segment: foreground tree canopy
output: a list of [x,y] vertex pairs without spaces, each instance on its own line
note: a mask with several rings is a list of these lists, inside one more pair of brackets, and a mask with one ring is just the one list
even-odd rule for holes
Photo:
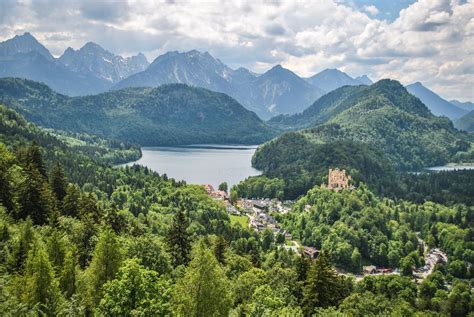
[[[135,148],[122,145],[115,147],[100,139],[50,133],[27,122],[15,113],[2,107],[5,120],[0,131],[0,286],[0,312],[14,316],[310,316],[374,316],[414,316],[418,315],[467,316],[474,310],[472,287],[474,253],[473,206],[460,203],[445,205],[429,202],[421,204],[380,198],[361,182],[356,190],[333,191],[316,187],[301,197],[289,213],[274,216],[299,244],[319,248],[322,252],[315,261],[287,248],[284,236],[275,237],[270,230],[259,233],[231,222],[223,204],[210,198],[202,187],[179,182],[139,166],[116,168],[111,166],[111,157],[131,157]],[[421,240],[430,248],[440,247],[448,254],[448,263],[438,265],[432,274],[418,284],[413,281],[412,269],[423,266],[424,250]],[[398,268],[401,274],[367,276],[356,281],[351,273],[358,273],[367,264]],[[265,189],[279,193],[279,180]]]

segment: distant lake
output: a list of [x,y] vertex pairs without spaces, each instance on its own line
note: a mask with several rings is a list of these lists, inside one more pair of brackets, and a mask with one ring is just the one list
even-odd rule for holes
[[472,164],[447,164],[449,165],[441,166],[437,166],[425,168],[428,170],[433,171],[445,171],[464,170],[470,170],[474,169],[474,165]]
[[222,182],[227,181],[229,188],[248,177],[261,174],[259,171],[251,166],[251,159],[257,147],[255,146],[214,145],[194,145],[190,146],[164,147],[148,147],[142,148],[142,157],[137,161],[125,165],[141,164],[160,174],[165,174],[177,180],[184,180],[190,184],[211,184],[216,188]]

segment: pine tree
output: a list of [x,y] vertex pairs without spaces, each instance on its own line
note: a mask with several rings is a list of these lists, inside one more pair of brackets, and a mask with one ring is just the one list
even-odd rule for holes
[[226,263],[225,254],[227,246],[227,243],[223,236],[218,236],[215,241],[213,250],[214,252],[214,254],[219,263],[223,264],[224,266]]
[[193,258],[186,270],[185,276],[178,281],[174,290],[172,303],[176,316],[193,316],[197,317],[212,316],[228,316],[228,312],[232,303],[230,293],[230,284],[223,270],[210,250],[206,248],[205,244],[201,241],[197,245],[193,251]]
[[18,153],[18,157],[20,162],[22,162],[23,166],[28,167],[26,166],[31,165],[35,167],[43,178],[45,180],[47,179],[47,175],[45,166],[43,158],[42,150],[38,144],[38,143],[35,139],[31,144],[31,145],[25,148],[20,149]]
[[361,262],[362,258],[358,248],[355,248],[352,253],[351,255],[351,259],[352,267],[353,272],[358,273],[361,271]]
[[7,210],[11,212],[14,208],[13,197],[13,192],[11,184],[11,176],[10,169],[13,164],[15,159],[13,155],[7,150],[4,144],[0,143],[0,204],[4,206]]
[[65,255],[64,262],[60,276],[59,283],[60,288],[65,297],[69,299],[76,291],[76,274],[77,260],[72,251],[68,250]]
[[49,316],[56,315],[59,307],[63,299],[59,290],[58,283],[54,276],[54,272],[46,251],[43,246],[38,245],[29,251],[26,268],[25,279],[25,294],[23,297],[27,304],[31,307],[37,305],[42,314]]
[[87,193],[83,194],[79,202],[79,212],[82,220],[83,219],[89,217],[96,223],[99,223],[101,219],[101,210],[98,205],[96,197],[91,193]]
[[337,306],[343,298],[344,290],[343,292],[344,283],[342,277],[338,276],[334,268],[331,264],[328,255],[324,252],[322,252],[309,270],[307,279],[303,291],[303,310],[306,316],[310,316],[313,314],[316,307],[320,307],[325,308],[331,306]]
[[116,236],[111,230],[105,230],[100,236],[94,251],[91,263],[88,269],[89,285],[89,296],[91,301],[90,303],[94,308],[97,304],[102,296],[102,287],[104,283],[114,278],[120,266],[122,259],[122,252]]
[[173,263],[175,267],[181,265],[185,265],[189,262],[190,250],[191,252],[190,234],[188,233],[189,221],[188,217],[179,209],[173,218],[173,221],[166,235],[166,242],[170,253],[173,259]]
[[296,265],[297,265],[296,270],[298,276],[298,280],[300,281],[304,281],[307,279],[307,275],[311,265],[311,260],[306,256],[299,256]]
[[125,217],[121,214],[120,214],[116,205],[112,203],[112,206],[107,209],[105,219],[106,224],[110,226],[114,231],[117,234],[119,234],[125,230],[126,230],[127,224]]
[[54,268],[56,272],[60,271],[63,266],[65,257],[67,245],[65,240],[59,231],[54,230],[51,234],[46,243],[48,253],[50,261]]
[[31,249],[35,241],[35,236],[33,231],[32,222],[29,217],[20,227],[19,238],[15,244],[10,258],[10,265],[13,271],[22,272],[25,264],[28,253]]
[[66,189],[66,193],[62,201],[62,214],[67,216],[74,217],[78,217],[79,215],[79,202],[81,197],[81,193],[80,190],[77,185],[73,184],[69,184]]
[[66,193],[68,182],[62,167],[58,162],[53,168],[50,175],[50,181],[51,187],[56,197],[61,202],[66,195]]
[[34,224],[41,225],[45,224],[53,211],[54,205],[53,195],[48,185],[35,166],[30,163],[25,169],[25,180],[20,184],[19,193],[19,197],[20,207],[15,217],[19,219],[25,219],[30,216]]

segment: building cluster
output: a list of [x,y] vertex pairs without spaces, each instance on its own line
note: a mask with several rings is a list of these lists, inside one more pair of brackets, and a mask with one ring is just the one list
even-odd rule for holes
[[431,250],[426,254],[425,259],[425,264],[422,268],[417,268],[414,273],[415,278],[422,279],[424,278],[431,273],[434,269],[436,264],[441,263],[447,263],[448,259],[446,254],[444,252],[437,248]]
[[210,197],[211,196],[213,199],[223,201],[227,211],[229,214],[240,215],[240,213],[238,209],[233,206],[229,199],[229,196],[227,192],[220,190],[215,190],[213,186],[209,184],[207,184],[203,186],[205,187],[204,188]]
[[270,215],[271,212],[282,213],[286,213],[292,208],[287,205],[293,203],[288,201],[284,203],[267,199],[242,199],[237,202],[238,207],[242,209],[245,214],[249,217],[249,226],[258,232],[268,229],[272,231],[276,235],[280,233],[284,235],[286,239],[292,239],[291,235],[287,232],[281,229],[274,217]]

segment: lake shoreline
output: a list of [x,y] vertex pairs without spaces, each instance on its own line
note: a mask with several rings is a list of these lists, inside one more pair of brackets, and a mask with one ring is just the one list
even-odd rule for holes
[[131,166],[135,164],[145,166],[161,175],[165,174],[169,177],[178,180],[183,180],[190,184],[209,184],[216,187],[222,182],[227,182],[230,188],[248,177],[253,176],[261,175],[261,172],[251,166],[251,160],[254,153],[259,145],[212,144],[196,144],[194,145],[164,146],[141,147],[142,156],[137,160],[122,164],[117,165],[116,167]]

